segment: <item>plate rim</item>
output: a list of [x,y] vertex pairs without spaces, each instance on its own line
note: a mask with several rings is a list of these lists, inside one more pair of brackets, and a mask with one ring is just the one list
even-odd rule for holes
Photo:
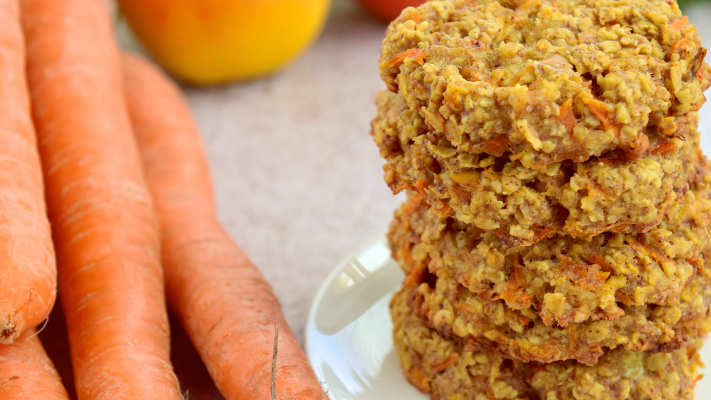
[[313,326],[315,326],[315,317],[317,308],[323,296],[328,289],[330,285],[337,277],[345,265],[355,258],[356,256],[379,240],[386,239],[386,233],[384,232],[370,238],[340,259],[340,260],[322,282],[310,306],[306,321],[305,332],[304,349],[307,359],[313,368],[314,363],[311,357],[311,351],[313,335]]

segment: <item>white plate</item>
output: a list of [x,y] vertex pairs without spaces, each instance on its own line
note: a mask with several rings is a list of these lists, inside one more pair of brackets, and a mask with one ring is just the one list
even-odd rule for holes
[[[308,358],[332,400],[427,400],[429,396],[421,394],[404,379],[395,352],[391,336],[392,326],[389,314],[389,302],[392,295],[402,284],[404,275],[392,259],[384,237],[379,237],[365,245],[338,265],[321,287],[311,308],[306,329],[306,350]],[[711,379],[704,379],[697,385],[696,392],[697,400],[711,400]],[[702,357],[711,363],[711,344],[702,350]]]

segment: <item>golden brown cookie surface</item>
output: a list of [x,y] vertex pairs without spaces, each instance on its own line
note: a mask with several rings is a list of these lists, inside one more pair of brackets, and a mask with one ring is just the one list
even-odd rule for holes
[[381,75],[391,91],[399,93],[411,110],[420,114],[429,129],[442,135],[460,152],[500,155],[508,152],[526,168],[541,168],[550,163],[568,159],[579,162],[618,148],[633,159],[648,151],[650,135],[674,136],[683,117],[700,108],[704,101],[703,90],[709,86],[709,67],[703,61],[705,53],[696,30],[681,13],[676,3],[662,0],[480,0],[430,1],[416,9],[408,9],[388,27],[380,56]]
[[411,311],[406,303],[410,293],[405,288],[393,297],[391,312],[394,325],[394,341],[405,375],[411,383],[424,392],[432,393],[432,400],[455,399],[498,399],[521,400],[542,399],[615,400],[692,400],[694,384],[700,378],[699,369],[703,366],[696,350],[702,341],[694,339],[692,346],[669,353],[636,353],[619,348],[604,354],[596,365],[586,365],[571,361],[562,361],[546,364],[532,362],[526,364],[507,360],[494,354],[468,350],[459,342],[446,340],[422,323]]
[[605,157],[594,157],[582,163],[567,161],[551,163],[540,169],[526,168],[520,161],[483,154],[460,153],[442,136],[428,131],[419,115],[411,111],[396,94],[382,92],[377,96],[378,115],[373,122],[373,136],[385,160],[385,180],[394,192],[406,189],[420,192],[439,214],[453,216],[458,220],[495,234],[504,242],[513,245],[529,245],[556,233],[590,237],[603,232],[644,232],[658,224],[672,203],[682,197],[692,182],[702,179],[706,171],[705,160],[698,149],[697,114],[691,112],[680,139],[663,137],[653,141],[651,151],[633,160],[618,154],[609,154]]
[[452,219],[440,217],[416,194],[397,212],[389,233],[393,255],[408,275],[406,286],[416,289],[417,296],[411,302],[414,311],[442,335],[468,340],[476,345],[518,360],[547,362],[571,358],[593,363],[606,349],[620,345],[629,350],[644,351],[673,348],[683,344],[683,336],[676,335],[677,323],[705,316],[711,303],[711,234],[710,230],[711,188],[708,183],[698,183],[671,207],[663,222],[646,233],[607,233],[588,239],[557,235],[527,247],[506,246],[494,235]]

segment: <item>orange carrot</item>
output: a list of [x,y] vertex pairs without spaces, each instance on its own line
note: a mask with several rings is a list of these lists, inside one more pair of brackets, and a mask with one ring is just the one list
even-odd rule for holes
[[614,112],[608,105],[601,101],[596,99],[588,99],[586,98],[582,100],[584,103],[596,118],[600,121],[603,126],[604,130],[613,130],[618,137],[620,133],[620,127],[615,121]]
[[574,114],[572,107],[572,99],[569,99],[563,103],[560,109],[560,112],[556,120],[565,127],[568,135],[572,135],[574,129],[577,123],[577,119]]
[[687,45],[690,39],[694,33],[694,31],[688,30],[680,39],[673,43],[669,51],[669,54],[681,53],[681,52]]
[[668,29],[672,32],[680,34],[682,30],[689,22],[689,20],[687,16],[682,16],[674,21],[672,24],[668,25]]
[[11,345],[0,345],[0,399],[7,400],[69,400],[68,395],[55,368],[45,352],[39,339],[36,335],[34,329],[29,329]]
[[669,58],[672,54],[679,53],[687,45],[691,31],[687,29],[685,33],[681,34],[687,27],[689,23],[688,16],[682,16],[674,21],[673,23],[666,26],[667,32],[664,32],[665,40],[667,35],[676,36],[682,36],[672,44],[668,53]]
[[495,138],[484,142],[483,143],[482,150],[486,153],[493,156],[500,157],[508,150],[509,144],[509,139],[507,134],[503,134]]
[[169,361],[169,328],[166,309],[160,255],[159,225],[142,172],[139,154],[133,137],[122,89],[120,62],[106,5],[102,0],[22,0],[22,20],[27,43],[28,71],[34,118],[46,183],[46,195],[57,255],[62,305],[65,313],[78,399],[181,399],[178,384]]
[[40,324],[50,312],[55,301],[56,287],[56,267],[49,223],[46,216],[41,168],[30,110],[29,96],[25,76],[25,52],[20,21],[18,0],[0,0],[0,256],[0,343],[10,344],[24,331]]
[[425,191],[425,189],[427,186],[427,184],[422,180],[418,179],[416,182],[415,186],[418,193],[424,197],[427,197],[427,195]]
[[653,249],[647,247],[633,237],[631,236],[626,236],[625,239],[630,246],[635,250],[640,252],[648,256],[656,261],[660,263],[672,263],[673,261],[663,254]]
[[675,151],[676,147],[672,141],[665,141],[652,148],[650,152],[650,153],[656,155],[666,155],[671,153]]
[[197,128],[179,91],[166,77],[146,62],[128,54],[124,59],[125,91],[131,117],[144,164],[144,168],[159,215],[162,232],[162,257],[165,273],[168,304],[181,321],[221,393],[229,400],[262,400],[270,398],[271,367],[275,324],[280,326],[276,375],[276,397],[281,400],[296,399],[327,399],[295,338],[289,329],[269,285],[240,249],[230,240],[217,220],[208,168]]
[[415,60],[418,64],[423,65],[424,63],[425,51],[420,49],[409,49],[404,52],[395,56],[381,66],[381,68],[390,67],[398,67],[404,63],[405,58],[411,58]]

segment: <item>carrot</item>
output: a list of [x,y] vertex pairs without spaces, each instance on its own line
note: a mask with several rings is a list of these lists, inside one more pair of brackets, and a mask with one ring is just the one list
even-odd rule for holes
[[425,189],[427,186],[427,184],[422,180],[418,179],[416,182],[415,186],[417,191],[421,196],[426,197],[427,197],[427,195],[425,191]]
[[39,339],[36,334],[34,329],[29,329],[11,345],[0,345],[0,399],[9,400],[21,399],[26,400],[69,400],[68,395],[51,361],[45,352]]
[[688,25],[689,21],[688,17],[686,16],[682,16],[674,21],[672,24],[668,25],[669,30],[676,33],[681,33],[682,29]]
[[690,38],[693,33],[694,32],[690,30],[685,33],[684,34],[680,39],[673,43],[669,51],[669,54],[681,53],[681,52],[687,45]]
[[[411,270],[407,275],[403,286],[414,289],[418,287],[424,280],[425,275],[428,271],[428,266],[420,261],[413,266]],[[409,257],[407,258],[411,258],[411,255],[406,253]],[[407,251],[409,252],[409,248]]]
[[405,58],[411,58],[415,60],[418,64],[423,65],[424,63],[425,51],[421,49],[409,49],[393,57],[381,66],[381,69],[387,67],[398,67],[404,63]]
[[688,30],[682,34],[683,31],[687,28],[689,21],[687,16],[682,16],[666,27],[667,31],[664,35],[666,41],[667,35],[672,36],[682,36],[672,44],[668,52],[668,57],[671,57],[672,54],[679,53],[685,48],[689,40],[692,31]]
[[42,172],[30,110],[29,96],[25,76],[25,52],[20,21],[18,0],[0,0],[0,256],[0,344],[11,344],[22,332],[39,324],[48,316],[55,301],[56,287],[56,268],[50,228],[46,215],[42,177]]
[[624,149],[626,158],[633,159],[637,159],[647,152],[650,147],[648,136],[644,132],[640,132],[637,137],[635,141],[635,148],[628,148]]
[[414,22],[419,24],[421,20],[421,16],[419,12],[416,10],[414,10],[410,12],[409,19],[413,20]]
[[445,370],[454,365],[458,361],[458,357],[454,356],[452,356],[440,364],[434,366],[435,371],[439,373]]
[[620,133],[620,126],[615,122],[614,111],[610,109],[608,105],[603,102],[599,100],[586,98],[582,100],[584,103],[596,118],[600,121],[603,126],[604,130],[613,130],[618,137]]
[[526,307],[529,307],[533,299],[534,295],[526,292],[524,283],[525,273],[525,268],[521,263],[518,255],[513,255],[509,257],[509,259],[512,266],[512,271],[508,281],[505,286],[500,295],[500,298],[504,299],[509,307],[513,309],[519,310]]
[[604,272],[612,272],[613,270],[612,266],[601,256],[596,254],[589,254],[585,259],[588,263],[592,264],[596,264],[600,266],[600,270]]
[[674,262],[665,255],[647,247],[633,237],[631,236],[626,236],[625,239],[630,246],[635,250],[640,252],[648,256],[656,261],[660,263],[670,263]]
[[486,153],[492,155],[496,157],[500,157],[508,150],[509,144],[509,140],[508,135],[503,134],[495,138],[485,141],[483,144],[482,150]]
[[666,155],[671,153],[676,150],[676,147],[672,141],[664,141],[653,148],[650,150],[651,154],[656,155]]
[[569,99],[563,103],[560,108],[560,112],[557,118],[557,121],[566,128],[567,135],[572,135],[574,129],[577,123],[577,119],[574,114],[572,106],[572,99]]
[[181,399],[178,384],[169,361],[169,331],[160,258],[159,225],[142,172],[139,155],[133,137],[122,89],[120,62],[106,5],[102,0],[22,0],[22,20],[27,43],[28,71],[34,118],[46,183],[46,196],[56,249],[62,305],[65,313],[78,399]]
[[209,172],[197,128],[179,91],[166,77],[148,63],[129,54],[124,57],[125,92],[146,175],[161,223],[163,256],[168,304],[181,322],[207,367],[220,392],[229,400],[272,399],[270,391],[275,325],[280,328],[276,373],[276,398],[280,400],[297,399],[328,399],[281,313],[279,304],[269,285],[237,245],[232,242],[217,220]]

